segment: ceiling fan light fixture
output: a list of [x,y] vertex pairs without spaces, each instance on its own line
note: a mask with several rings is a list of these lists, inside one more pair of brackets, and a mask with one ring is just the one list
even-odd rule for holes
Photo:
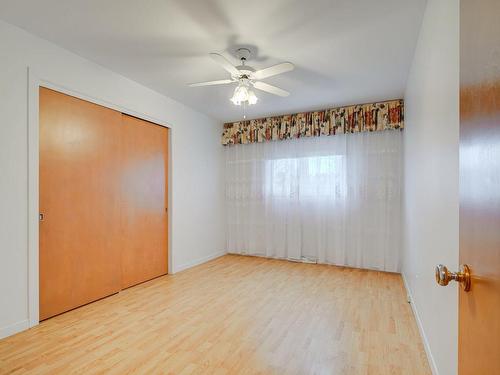
[[241,84],[240,84],[235,88],[233,96],[229,100],[234,104],[239,106],[240,105],[245,102],[248,102],[249,106],[257,103],[258,99],[254,92],[252,90],[248,89],[247,85]]
[[248,95],[248,91],[247,87],[242,85],[238,85],[235,89],[232,97],[230,100],[236,105],[241,105],[241,103],[247,100]]

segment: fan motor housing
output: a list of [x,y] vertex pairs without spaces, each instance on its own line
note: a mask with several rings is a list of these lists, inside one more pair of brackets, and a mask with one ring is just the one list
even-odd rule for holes
[[249,66],[245,65],[238,65],[240,66],[236,66],[236,70],[237,68],[241,73],[242,74],[250,74],[255,72],[255,69]]

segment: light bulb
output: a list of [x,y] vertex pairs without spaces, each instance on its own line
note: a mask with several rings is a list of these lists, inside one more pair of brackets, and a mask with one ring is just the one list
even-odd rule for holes
[[236,105],[241,105],[241,103],[249,100],[249,91],[247,87],[243,85],[238,85],[236,88],[232,97],[230,100]]
[[249,90],[248,95],[248,101],[249,105],[253,105],[257,103],[258,99],[254,92],[251,90]]

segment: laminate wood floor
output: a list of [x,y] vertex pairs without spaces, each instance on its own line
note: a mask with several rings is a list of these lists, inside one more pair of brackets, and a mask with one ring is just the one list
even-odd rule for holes
[[406,301],[401,275],[323,265],[314,265],[244,256],[228,255],[180,273],[161,277],[43,322],[39,326],[0,341],[0,374],[280,374],[430,374],[424,351],[410,307]]

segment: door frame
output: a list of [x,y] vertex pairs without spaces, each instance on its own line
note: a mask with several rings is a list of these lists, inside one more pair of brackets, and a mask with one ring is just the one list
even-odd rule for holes
[[168,170],[167,181],[168,209],[167,213],[168,227],[167,232],[168,240],[167,245],[168,273],[172,273],[171,235],[172,189],[172,159],[171,155],[172,135],[172,126],[165,121],[148,115],[87,94],[46,79],[38,75],[32,68],[28,67],[27,71],[28,81],[28,95],[27,122],[28,176],[27,234],[28,250],[28,285],[28,319],[30,328],[39,324],[39,88],[43,87],[117,111],[160,125],[168,129]]

